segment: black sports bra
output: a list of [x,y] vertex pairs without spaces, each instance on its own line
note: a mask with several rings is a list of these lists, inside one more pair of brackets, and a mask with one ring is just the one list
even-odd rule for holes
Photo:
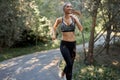
[[61,29],[62,32],[74,32],[75,30],[75,24],[73,18],[72,19],[72,23],[70,25],[66,25],[63,20],[63,19],[62,17]]

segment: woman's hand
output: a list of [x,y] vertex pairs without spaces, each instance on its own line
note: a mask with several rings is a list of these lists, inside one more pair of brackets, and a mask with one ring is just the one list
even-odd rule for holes
[[61,23],[62,19],[62,17],[58,18],[57,18],[53,26],[52,33],[52,40],[55,40],[56,38],[56,28],[57,28],[59,23]]
[[56,36],[54,34],[52,37],[52,40],[56,40]]
[[77,17],[77,16],[73,14],[70,14],[70,18],[71,16],[75,21]]

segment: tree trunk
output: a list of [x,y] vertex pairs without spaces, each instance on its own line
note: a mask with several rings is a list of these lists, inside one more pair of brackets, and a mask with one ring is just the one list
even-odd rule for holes
[[92,24],[90,36],[89,45],[88,56],[88,60],[89,64],[92,64],[94,59],[93,60],[93,55],[94,43],[94,35],[96,22],[96,14],[93,18],[92,16]]
[[110,40],[111,30],[111,26],[110,25],[108,29],[107,29],[106,42],[106,46],[105,44],[106,48],[106,53],[109,54],[109,48],[110,44],[109,46]]
[[92,24],[90,36],[89,45],[88,56],[88,60],[87,58],[88,62],[87,60],[88,64],[93,64],[93,59],[94,61],[93,57],[94,43],[94,36],[96,23],[97,16],[97,12],[100,1],[101,0],[94,0],[93,4],[94,2],[93,6],[92,17]]

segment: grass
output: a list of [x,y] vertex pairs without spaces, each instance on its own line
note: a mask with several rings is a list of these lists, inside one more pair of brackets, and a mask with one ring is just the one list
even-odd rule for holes
[[[94,65],[85,65],[83,61],[83,56],[81,59],[80,57],[81,55],[80,56],[78,52],[75,60],[73,70],[73,80],[120,80],[120,78],[119,73],[120,75],[120,69],[118,68],[117,68],[110,66],[106,66],[98,64],[95,62]],[[60,63],[60,67],[62,71],[63,70],[65,65],[65,63],[63,59]],[[82,54],[84,53],[80,53],[81,54]]]
[[74,74],[74,80],[119,80],[120,78],[119,76],[120,72],[116,72],[118,71],[113,69],[112,68],[99,66],[82,66],[79,70],[79,72],[75,73]]
[[58,45],[53,46],[52,47],[50,42],[49,44],[45,43],[47,44],[39,44],[36,46],[31,46],[23,47],[19,48],[21,47],[15,48],[3,48],[1,52],[0,53],[0,62],[5,60],[9,59],[20,56],[34,53],[35,52],[40,52],[40,51],[53,49],[58,47]]
[[93,64],[95,65],[86,65],[82,63],[84,62],[75,62],[75,69],[73,75],[73,80],[120,80],[120,75],[119,77],[120,72],[119,69],[116,69],[112,67],[101,65]]

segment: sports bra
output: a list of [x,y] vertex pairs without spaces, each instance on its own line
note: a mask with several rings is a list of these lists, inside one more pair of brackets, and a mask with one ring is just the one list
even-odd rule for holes
[[75,24],[73,18],[72,19],[72,23],[70,25],[66,25],[64,21],[63,22],[63,18],[62,17],[61,29],[62,32],[74,32],[75,30]]

